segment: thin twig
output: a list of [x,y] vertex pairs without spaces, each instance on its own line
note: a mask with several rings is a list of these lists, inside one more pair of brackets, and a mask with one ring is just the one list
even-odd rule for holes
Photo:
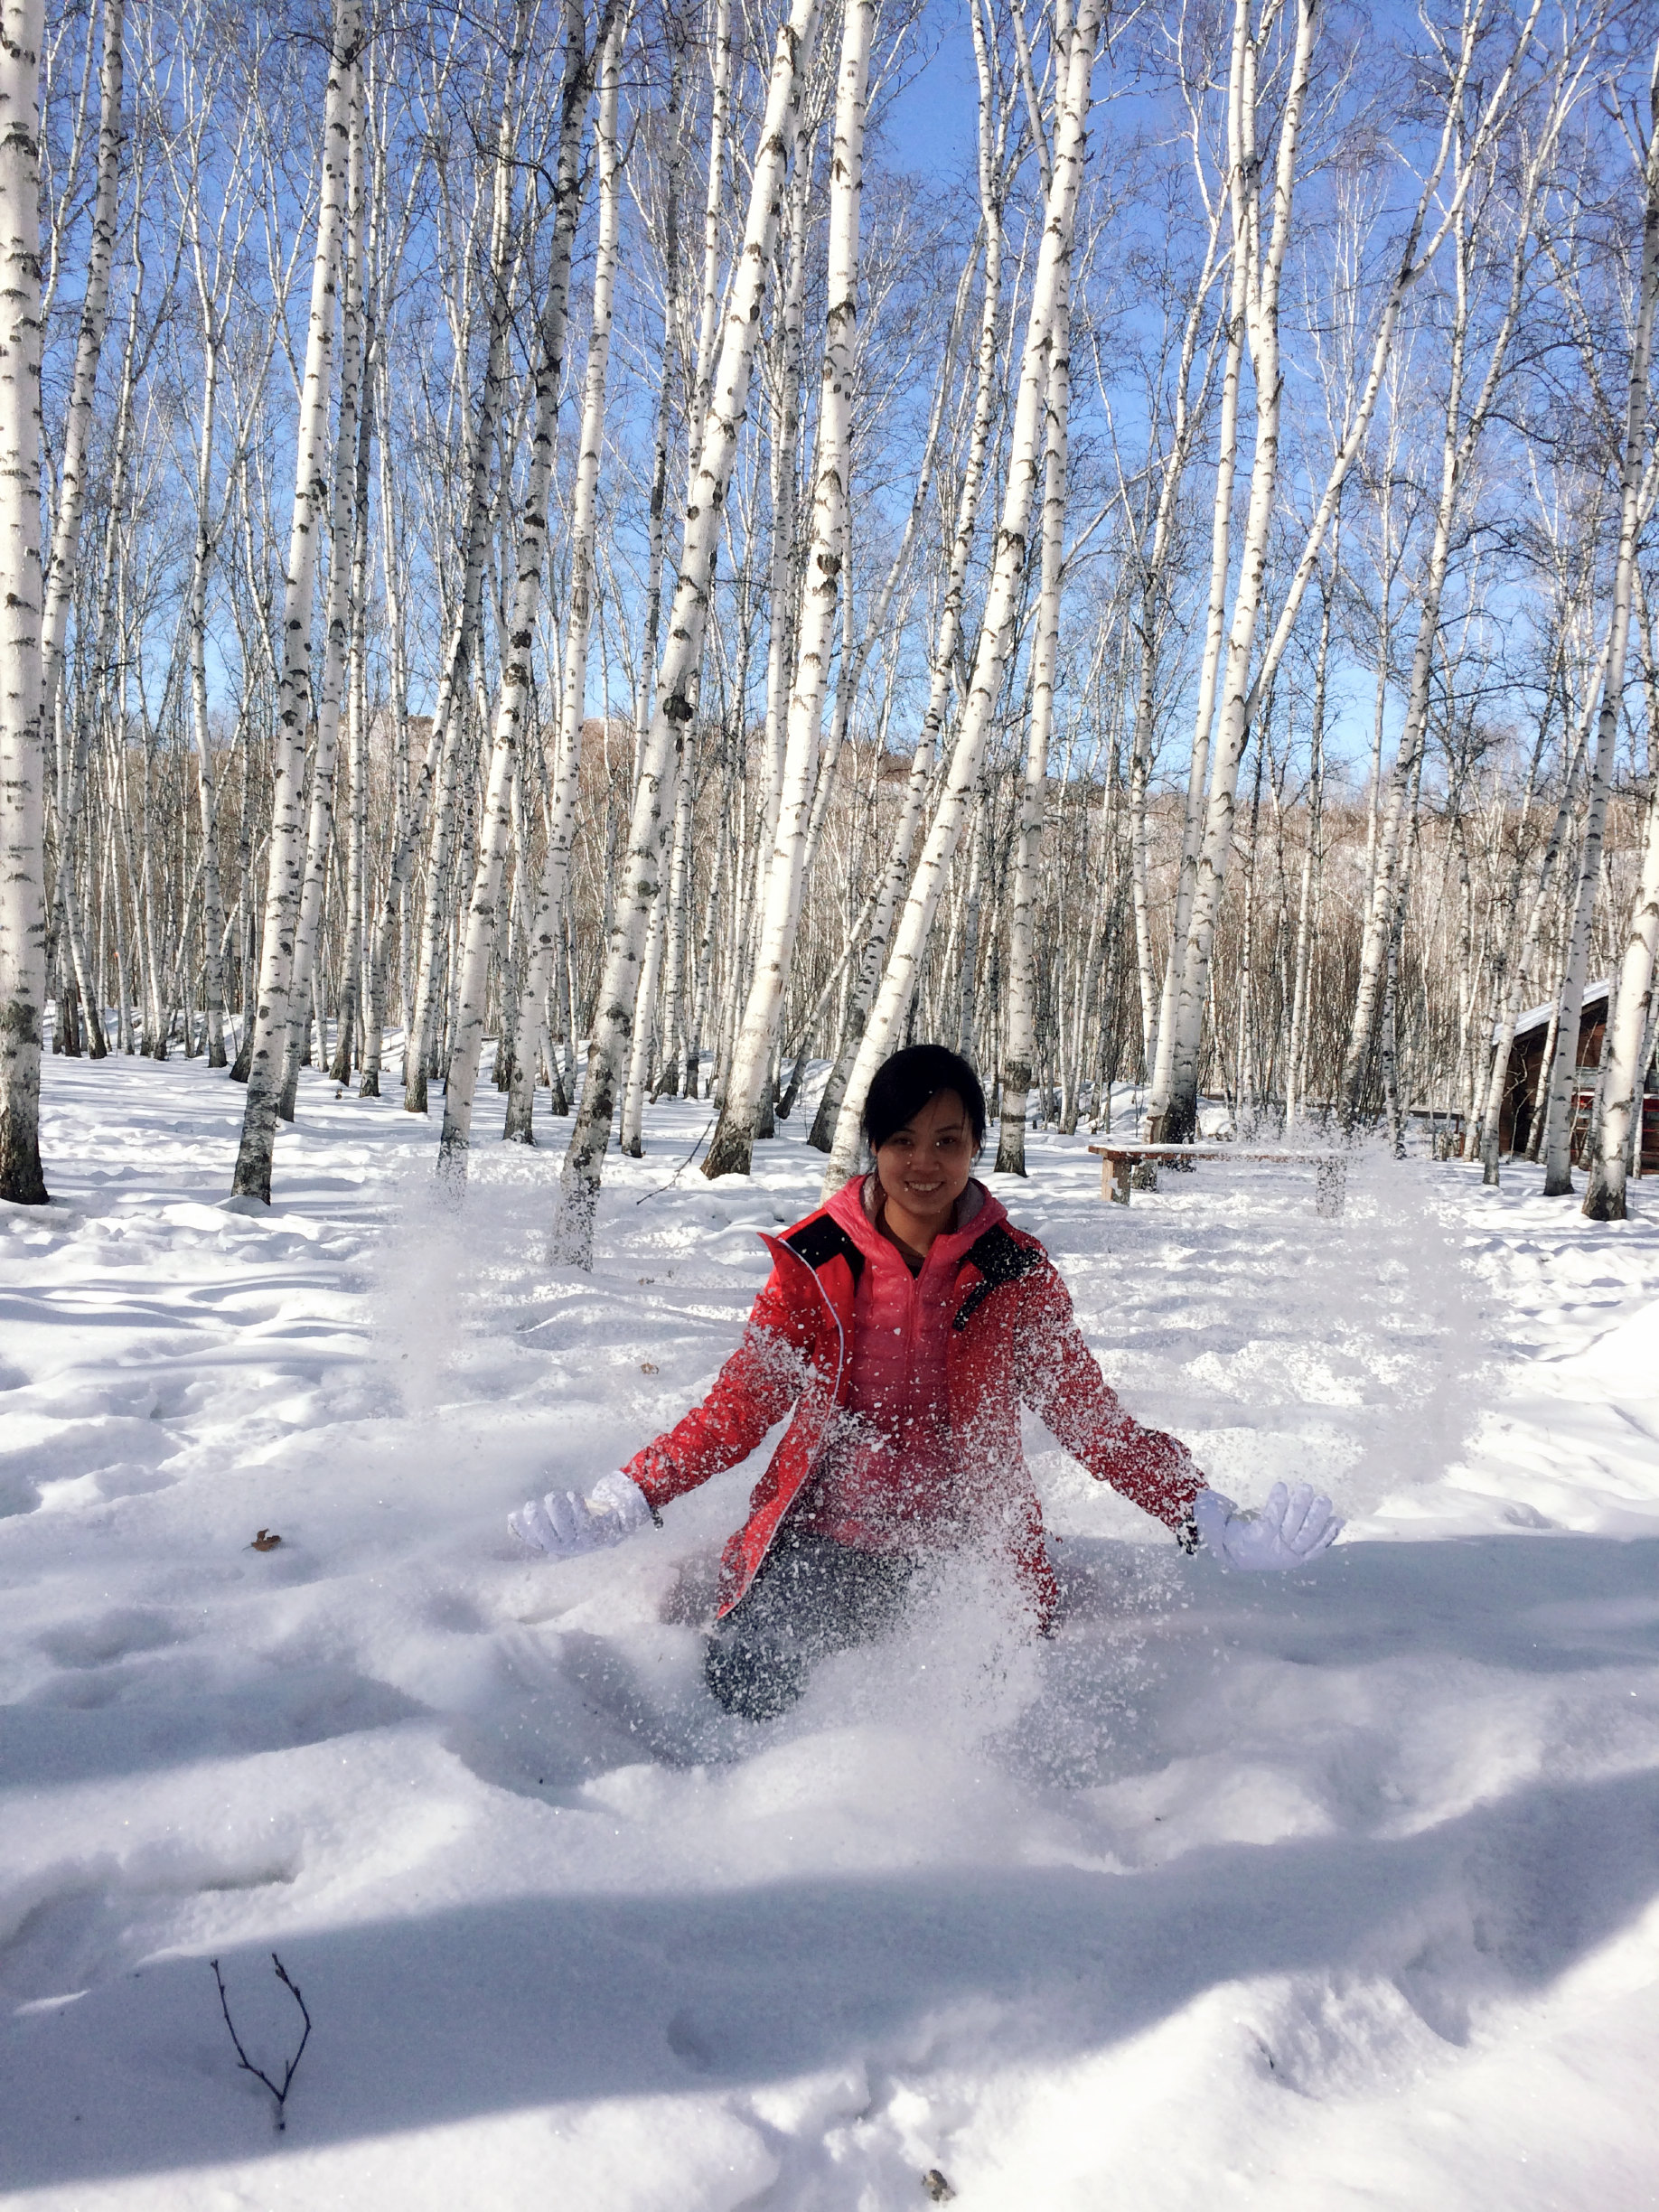
[[711,1116],[708,1122],[675,1173],[667,1183],[643,1194],[636,1202],[636,1206],[646,1203],[648,1199],[673,1186],[694,1158],[698,1148],[709,1135],[714,1127],[716,1116]]
[[217,1958],[209,1961],[215,1977],[223,2016],[241,2068],[256,2076],[276,2100],[276,2124],[279,2132],[286,2129],[285,2103],[312,2029],[312,2020],[298,1986],[292,1980],[275,1951],[271,1954],[276,1978],[289,1990],[300,2010],[305,2028],[295,2052],[287,2062],[281,2087],[248,2057],[230,2012],[225,1985]]

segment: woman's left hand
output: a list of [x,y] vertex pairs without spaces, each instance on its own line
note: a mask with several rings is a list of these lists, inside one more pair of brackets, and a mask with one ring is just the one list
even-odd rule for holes
[[1333,1542],[1343,1526],[1327,1496],[1316,1496],[1310,1485],[1298,1485],[1292,1492],[1283,1482],[1275,1484],[1260,1513],[1241,1510],[1233,1501],[1212,1488],[1202,1490],[1193,1502],[1193,1517],[1203,1544],[1227,1567],[1242,1570],[1285,1570],[1305,1565]]

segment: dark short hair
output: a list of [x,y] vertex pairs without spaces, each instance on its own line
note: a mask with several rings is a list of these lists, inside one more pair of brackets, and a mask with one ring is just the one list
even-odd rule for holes
[[983,1144],[987,1120],[986,1101],[979,1078],[966,1058],[941,1045],[911,1045],[892,1054],[876,1072],[870,1083],[862,1115],[862,1129],[872,1152],[878,1149],[940,1093],[951,1091],[961,1098],[977,1148]]

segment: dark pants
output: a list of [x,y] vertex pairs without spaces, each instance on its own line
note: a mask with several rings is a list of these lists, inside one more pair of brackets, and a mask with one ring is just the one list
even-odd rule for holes
[[710,1692],[727,1711],[756,1721],[781,1714],[801,1698],[813,1665],[830,1653],[876,1638],[894,1625],[915,1565],[906,1555],[866,1553],[821,1536],[781,1532],[741,1602],[717,1624],[707,1644],[705,1672]]

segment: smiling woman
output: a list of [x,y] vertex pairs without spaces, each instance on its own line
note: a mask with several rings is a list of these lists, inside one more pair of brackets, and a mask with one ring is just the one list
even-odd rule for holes
[[1262,1516],[1241,1517],[1206,1482],[1179,1439],[1138,1423],[1115,1399],[1077,1327],[1066,1288],[1038,1240],[1012,1224],[999,1201],[972,1173],[987,1127],[982,1087],[967,1060],[940,1045],[917,1045],[891,1055],[870,1082],[862,1123],[874,1166],[768,1248],[774,1262],[741,1344],[701,1404],[586,1495],[556,1492],[511,1515],[513,1532],[532,1547],[565,1558],[617,1541],[657,1517],[665,1504],[745,1458],[792,1405],[794,1418],[753,1494],[748,1521],[727,1542],[706,1669],[709,1690],[729,1711],[764,1720],[795,1702],[819,1657],[879,1634],[896,1619],[919,1566],[943,1553],[970,1551],[1000,1567],[1037,1630],[1052,1628],[1058,1601],[1037,1496],[1021,1456],[1020,1413],[1027,1406],[1086,1467],[1173,1529],[1189,1551],[1202,1541],[1230,1566],[1291,1567],[1317,1555],[1338,1532],[1328,1500],[1277,1486]]

